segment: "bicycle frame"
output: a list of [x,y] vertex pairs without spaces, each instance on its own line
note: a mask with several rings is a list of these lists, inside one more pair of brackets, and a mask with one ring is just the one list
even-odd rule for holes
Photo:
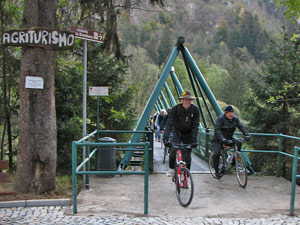
[[[236,143],[235,142],[233,146],[229,146],[223,145],[222,153],[220,154],[223,154],[223,165],[225,165],[225,169],[227,172],[230,168],[229,169],[228,165],[232,164],[235,156],[239,153],[238,148]],[[228,158],[228,154],[231,153],[232,153],[229,159]],[[226,154],[227,152],[227,156],[226,158]]]
[[[222,151],[224,151],[220,154],[223,154],[224,158],[223,156],[223,165],[225,165],[225,170],[228,171],[229,169],[228,165],[232,164],[232,163],[237,152],[237,146],[235,145],[231,147],[227,146],[224,145]],[[228,154],[231,153],[232,153],[229,159],[228,158]],[[226,158],[226,154],[227,152],[227,156]]]
[[[209,159],[209,168],[211,173],[214,178],[219,179],[231,169],[234,162],[236,173],[236,175],[239,183],[242,188],[246,187],[247,183],[247,171],[245,162],[238,148],[238,146],[236,142],[235,141],[233,146],[228,148],[228,146],[223,145],[223,149],[221,151],[221,160],[222,158],[221,164],[218,165],[219,173],[218,177],[215,172],[214,165],[213,156],[214,158],[214,152],[211,152]],[[229,158],[225,156],[229,156],[225,154],[231,152],[232,154]],[[244,139],[242,140],[238,139],[243,143]],[[220,171],[221,168],[221,173]]]
[[[184,188],[183,187],[181,180],[181,169],[182,167],[186,168],[186,163],[183,161],[182,152],[180,148],[177,149],[178,161],[175,163],[179,166],[177,166],[176,177],[177,175],[180,182],[179,183],[180,188]],[[188,187],[187,176],[187,174],[185,174],[185,183],[186,187]]]

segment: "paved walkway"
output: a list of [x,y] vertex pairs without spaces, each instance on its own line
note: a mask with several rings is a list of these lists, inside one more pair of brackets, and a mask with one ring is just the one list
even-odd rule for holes
[[68,207],[52,207],[31,207],[25,208],[21,207],[17,208],[8,208],[0,209],[0,224],[33,224],[62,225],[72,224],[85,225],[89,224],[92,225],[108,224],[131,225],[150,224],[165,225],[178,224],[182,225],[189,224],[193,225],[198,224],[212,225],[217,224],[227,225],[231,224],[243,224],[252,225],[256,224],[269,225],[292,225],[300,224],[300,217],[291,217],[284,215],[280,215],[280,214],[258,218],[245,218],[241,217],[237,218],[225,218],[215,217],[211,218],[199,217],[164,217],[166,216],[154,217],[150,216],[148,217],[136,215],[100,216],[91,216],[87,215],[83,216],[71,215],[65,215],[65,211],[67,211]]

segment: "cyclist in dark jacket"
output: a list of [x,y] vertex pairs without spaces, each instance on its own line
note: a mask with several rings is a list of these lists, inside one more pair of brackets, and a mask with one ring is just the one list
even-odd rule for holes
[[[221,176],[220,175],[218,169],[218,167],[221,151],[223,149],[223,145],[233,146],[233,136],[236,129],[237,128],[246,136],[245,139],[248,140],[250,139],[250,136],[246,129],[240,121],[238,117],[234,115],[234,110],[232,106],[228,105],[225,109],[225,113],[217,118],[214,131],[214,135],[212,139],[213,152],[214,151],[215,152],[214,157],[214,167],[216,174],[217,177]],[[234,141],[237,145],[239,150],[241,149],[242,143],[240,142]]]
[[[198,107],[193,104],[191,104],[191,100],[196,99],[192,95],[190,91],[184,91],[182,95],[179,99],[181,99],[183,103],[178,104],[172,108],[169,114],[164,134],[163,140],[166,146],[170,147],[169,160],[169,170],[168,174],[169,176],[173,173],[175,165],[176,159],[176,149],[171,147],[173,145],[169,141],[169,137],[171,132],[173,132],[172,143],[179,144],[181,143],[186,144],[193,144],[192,148],[193,147],[197,147],[197,143],[199,120],[199,111]],[[190,169],[191,163],[191,151],[185,151],[183,157],[183,158],[186,163],[188,169]]]

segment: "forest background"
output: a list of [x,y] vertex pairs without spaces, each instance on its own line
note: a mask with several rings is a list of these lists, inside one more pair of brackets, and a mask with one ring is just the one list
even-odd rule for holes
[[[60,29],[68,29],[73,25],[103,32],[105,36],[103,44],[88,43],[88,86],[109,86],[109,96],[101,97],[100,118],[100,129],[132,130],[157,82],[170,53],[179,35],[185,37],[185,45],[190,51],[220,105],[232,104],[236,107],[238,116],[242,118],[250,132],[260,133],[281,133],[299,137],[299,81],[300,76],[299,49],[299,24],[285,18],[285,8],[277,6],[274,0],[233,0],[225,1],[215,0],[131,1],[76,1],[58,0],[57,18]],[[82,40],[77,40],[73,50],[59,52],[55,72],[55,99],[57,119],[57,174],[71,174],[71,142],[82,137]],[[10,171],[15,171],[18,140],[19,92],[18,94],[20,66],[22,48],[6,47],[1,45],[0,61],[1,83],[0,90],[1,106],[0,110],[1,148],[1,159],[9,159]],[[4,31],[22,28],[23,0],[6,1],[0,0],[1,18],[1,36]],[[269,174],[273,174],[276,157],[257,155],[251,156],[251,160],[255,161],[255,170]],[[177,76],[185,89],[191,89],[183,60],[179,56],[174,65]],[[96,99],[88,96],[88,133],[96,129]],[[258,149],[275,149],[277,140],[256,139],[249,144]],[[286,152],[291,152],[294,143],[284,143]],[[284,164],[282,174],[287,178],[288,160]],[[124,137],[113,137],[119,140]]]

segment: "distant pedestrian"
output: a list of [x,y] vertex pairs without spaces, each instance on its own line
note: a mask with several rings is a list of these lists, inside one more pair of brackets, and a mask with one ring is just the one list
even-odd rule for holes
[[161,133],[165,132],[164,131],[167,120],[167,118],[166,111],[163,109],[162,109],[160,114],[156,120],[157,131],[158,135],[158,142],[162,141],[161,140]]
[[155,136],[155,140],[157,141],[158,139],[158,135],[157,131],[156,120],[159,114],[158,110],[154,115],[153,118],[152,123]]

